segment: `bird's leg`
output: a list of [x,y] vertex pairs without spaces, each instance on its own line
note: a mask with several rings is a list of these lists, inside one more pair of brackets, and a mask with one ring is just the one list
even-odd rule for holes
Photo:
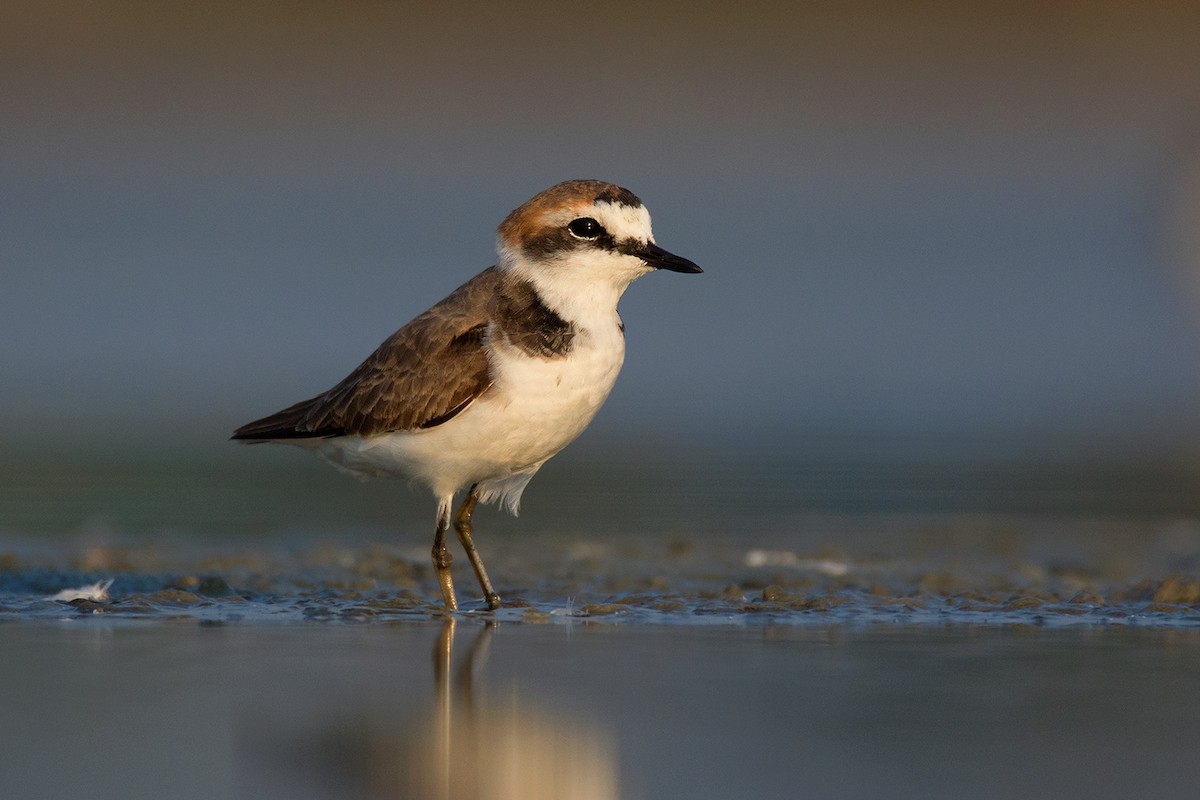
[[454,518],[454,526],[459,539],[472,565],[483,593],[486,605],[489,610],[494,610],[500,608],[500,600],[493,588],[483,563],[474,545],[472,538],[472,526],[471,522],[473,511],[478,500],[478,484],[472,486]]
[[445,545],[445,536],[450,524],[451,512],[453,497],[439,501],[438,519],[432,551],[432,560],[443,597],[446,610],[451,611],[456,611],[458,607],[455,595],[451,570],[452,556]]

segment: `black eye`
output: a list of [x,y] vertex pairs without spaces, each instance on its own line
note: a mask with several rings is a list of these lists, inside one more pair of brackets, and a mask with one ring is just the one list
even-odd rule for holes
[[594,218],[580,218],[574,220],[567,226],[570,233],[579,238],[589,240],[594,240],[604,233],[604,229]]

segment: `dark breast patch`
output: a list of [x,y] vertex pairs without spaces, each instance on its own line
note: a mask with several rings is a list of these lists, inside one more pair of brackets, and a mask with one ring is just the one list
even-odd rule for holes
[[574,327],[546,305],[530,282],[515,280],[506,284],[498,295],[494,319],[508,341],[528,355],[549,358],[563,357],[571,351],[576,332]]

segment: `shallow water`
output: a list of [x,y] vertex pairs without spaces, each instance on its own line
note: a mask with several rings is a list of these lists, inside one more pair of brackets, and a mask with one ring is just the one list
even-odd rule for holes
[[560,478],[532,496],[520,521],[480,511],[475,536],[506,605],[496,613],[480,612],[477,588],[462,556],[454,565],[463,612],[446,621],[429,564],[428,503],[290,464],[281,472],[77,468],[9,475],[0,512],[0,714],[0,768],[6,797],[61,798],[722,797],[753,795],[843,798],[1185,795],[1200,779],[1194,752],[1200,727],[1200,529],[1182,499],[1151,514],[1141,494],[1125,504],[1019,500],[1009,490],[932,501],[929,487],[878,503],[821,489],[819,502],[769,481],[700,482],[699,492],[665,481],[600,474],[580,485]]
[[61,623],[1,626],[5,656],[0,662],[6,724],[0,734],[7,796],[116,798],[583,797],[1051,797],[1189,796],[1200,777],[1194,746],[1200,739],[1200,634],[1194,631],[903,626],[655,626],[485,624],[464,620],[450,636],[441,624],[396,621],[369,626],[142,625],[92,618]]

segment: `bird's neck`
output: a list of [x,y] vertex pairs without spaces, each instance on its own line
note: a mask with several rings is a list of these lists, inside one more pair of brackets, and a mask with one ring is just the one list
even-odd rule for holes
[[506,271],[515,278],[527,281],[537,292],[542,302],[560,317],[579,328],[590,329],[610,326],[617,318],[617,306],[620,298],[632,280],[623,276],[614,277],[589,274],[584,270],[567,267],[547,267],[540,265],[530,265],[519,261],[506,264]]

